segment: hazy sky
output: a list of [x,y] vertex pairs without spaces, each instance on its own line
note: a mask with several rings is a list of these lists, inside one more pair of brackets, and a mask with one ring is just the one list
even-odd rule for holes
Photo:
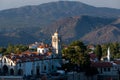
[[[6,9],[19,7],[27,5],[36,5],[49,2],[56,1],[62,1],[60,0],[0,0],[0,10]],[[94,6],[101,7],[107,7],[116,8],[120,9],[120,0],[61,0],[64,1],[78,1],[89,4]]]

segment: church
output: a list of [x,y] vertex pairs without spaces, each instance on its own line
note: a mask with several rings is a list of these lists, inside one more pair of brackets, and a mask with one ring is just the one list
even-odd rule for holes
[[25,76],[29,75],[33,75],[48,74],[54,72],[56,72],[58,67],[61,67],[62,60],[61,47],[61,40],[60,36],[57,31],[52,35],[52,39],[51,43],[52,45],[47,44],[43,43],[42,43],[38,46],[37,47],[37,51],[33,52],[34,51],[28,51],[30,50],[23,52],[21,53],[23,54],[16,54],[12,53],[11,55],[6,55],[2,56],[0,64],[0,73],[3,75],[11,75],[15,76],[19,75],[20,76],[27,75]]

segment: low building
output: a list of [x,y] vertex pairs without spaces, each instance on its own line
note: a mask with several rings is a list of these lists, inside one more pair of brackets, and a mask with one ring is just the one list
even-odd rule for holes
[[119,66],[114,64],[115,63],[109,62],[93,62],[92,61],[91,66],[97,68],[98,72],[99,72],[97,76],[98,78],[98,80],[119,80],[119,77],[117,69],[114,67]]

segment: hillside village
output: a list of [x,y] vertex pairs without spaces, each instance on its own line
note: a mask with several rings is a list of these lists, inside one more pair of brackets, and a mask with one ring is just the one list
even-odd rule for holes
[[[65,64],[71,63],[71,62],[64,58],[61,52],[62,48],[61,43],[62,45],[62,41],[59,33],[57,31],[52,35],[52,39],[51,44],[45,44],[44,42],[38,43],[37,42],[34,44],[29,45],[29,49],[36,49],[38,50],[34,51],[29,50],[25,51],[20,54],[16,54],[12,53],[8,55],[5,55],[1,56],[0,61],[0,79],[10,80],[10,79],[17,78],[21,80],[25,79],[26,80],[28,79],[33,80],[38,80],[36,79],[45,80],[119,80],[120,78],[120,61],[119,59],[113,60],[111,58],[110,46],[107,50],[107,55],[103,57],[99,60],[95,53],[91,50],[94,50],[96,48],[92,45],[90,45],[86,48],[89,48],[91,51],[88,54],[90,58],[89,57],[90,64],[88,65],[92,68],[87,70],[91,71],[90,72],[90,74],[88,75],[83,71],[79,70],[81,69],[81,66],[75,65],[77,66],[73,66],[73,69],[68,70],[69,67],[73,65],[69,65],[68,67],[62,68]],[[65,50],[69,48],[65,47],[64,47]],[[76,58],[78,57],[73,57]],[[78,58],[80,58],[79,56]],[[12,78],[11,77],[12,75]]]
[[[96,7],[85,4],[80,2],[74,1],[60,1],[56,2],[52,2],[36,6],[27,6],[13,9],[3,10],[0,11],[0,80],[120,80],[120,42],[119,44],[120,38],[120,9],[104,8]],[[32,44],[32,42],[36,42]]]
[[61,67],[62,61],[62,56],[60,51],[61,49],[60,43],[61,41],[59,36],[57,32],[56,31],[52,37],[52,45],[41,43],[36,47],[37,49],[38,50],[34,52],[32,51],[27,51],[20,53],[22,54],[17,54],[11,53],[13,54],[1,56],[0,69],[0,74],[3,76],[27,76],[32,75],[49,74],[57,71],[57,67]]

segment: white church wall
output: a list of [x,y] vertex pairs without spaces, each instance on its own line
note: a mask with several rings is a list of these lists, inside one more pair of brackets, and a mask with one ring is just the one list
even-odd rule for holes
[[44,60],[43,65],[43,72],[48,73],[48,61],[46,60]]
[[48,48],[37,48],[37,52],[41,54],[43,54],[47,52],[48,50]]
[[32,66],[32,62],[25,62],[25,66],[23,67],[24,69],[23,68],[24,72],[24,75],[31,75]]

